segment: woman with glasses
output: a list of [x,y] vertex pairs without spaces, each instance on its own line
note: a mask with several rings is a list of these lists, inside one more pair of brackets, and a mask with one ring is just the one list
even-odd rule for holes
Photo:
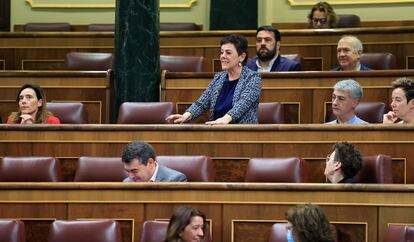
[[338,19],[332,7],[329,3],[325,2],[319,2],[312,7],[311,11],[308,16],[309,22],[309,27],[312,28],[317,29],[336,28],[338,25]]

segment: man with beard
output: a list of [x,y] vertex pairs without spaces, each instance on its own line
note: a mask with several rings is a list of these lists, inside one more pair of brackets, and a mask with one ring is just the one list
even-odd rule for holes
[[363,120],[356,116],[355,111],[356,106],[358,105],[362,97],[363,93],[362,88],[359,83],[353,80],[343,80],[335,84],[333,93],[332,94],[332,112],[337,118],[327,124],[367,124],[367,122]]
[[301,66],[297,62],[281,56],[279,53],[281,40],[281,36],[279,31],[271,26],[262,26],[257,29],[256,34],[256,47],[257,57],[249,60],[246,66],[254,71],[261,72],[289,71],[301,71]]
[[337,67],[331,70],[334,71],[356,71],[373,70],[365,66],[360,63],[360,59],[363,51],[363,47],[362,43],[359,39],[354,36],[347,35],[341,38],[337,45],[337,59],[340,66]]

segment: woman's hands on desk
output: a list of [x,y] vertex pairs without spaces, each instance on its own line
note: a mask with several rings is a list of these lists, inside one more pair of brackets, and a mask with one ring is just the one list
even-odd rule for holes
[[172,124],[181,124],[185,122],[190,120],[192,116],[193,115],[189,112],[185,112],[183,115],[179,114],[174,114],[170,115],[166,118],[166,122],[167,121]]
[[204,124],[211,125],[228,124],[232,121],[232,117],[229,115],[228,114],[224,115],[224,116],[213,121],[209,121]]
[[[191,120],[192,116],[193,115],[189,112],[185,112],[184,114],[174,114],[170,115],[165,119],[171,124],[181,124],[187,121]],[[211,125],[228,124],[232,121],[232,117],[230,115],[226,114],[226,115],[213,121],[209,121],[204,124]]]

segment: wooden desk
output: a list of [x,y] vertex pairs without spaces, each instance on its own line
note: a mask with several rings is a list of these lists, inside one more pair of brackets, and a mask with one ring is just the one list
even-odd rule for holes
[[312,124],[290,125],[240,125],[218,126],[194,125],[4,125],[0,127],[0,157],[7,156],[51,156],[59,158],[63,167],[64,181],[73,181],[77,159],[81,156],[120,156],[122,150],[126,144],[133,140],[141,140],[151,143],[155,148],[158,155],[206,155],[212,157],[217,181],[222,182],[243,182],[249,158],[258,157],[300,157],[308,161],[310,182],[326,182],[323,173],[326,155],[331,152],[332,146],[335,142],[346,141],[354,143],[363,155],[387,154],[393,158],[393,168],[394,183],[401,184],[414,184],[414,151],[413,147],[414,139],[414,125],[320,125]]
[[0,117],[4,123],[10,113],[17,110],[16,99],[17,93],[21,86],[26,83],[32,83],[40,85],[44,90],[48,102],[81,102],[85,105],[87,110],[89,123],[109,123],[110,80],[110,74],[104,71],[0,71]]
[[[362,101],[369,102],[384,102],[387,106],[390,102],[391,92],[391,82],[402,76],[414,78],[414,71],[410,70],[393,70],[389,71],[373,71],[343,72],[296,72],[262,73],[262,89],[261,102],[282,102],[285,107],[285,115],[289,123],[325,123],[324,118],[328,108],[330,109],[331,105],[332,89],[336,82],[346,79],[353,79],[359,82],[363,86],[364,94]],[[177,73],[163,72],[161,79],[161,101],[170,101],[176,103],[178,112],[183,113],[201,94],[207,87],[213,78],[214,73]]]
[[211,184],[205,183],[140,183],[53,183],[0,183],[0,218],[15,218],[23,220],[26,225],[27,241],[34,242],[47,241],[48,226],[54,220],[115,219],[121,223],[123,242],[139,241],[143,221],[156,219],[163,220],[168,219],[176,208],[184,204],[193,206],[204,212],[210,224],[213,242],[248,242],[252,241],[263,242],[267,241],[272,223],[285,222],[285,213],[292,205],[311,203],[320,205],[330,221],[337,228],[339,242],[382,242],[387,226],[391,223],[414,224],[414,189],[412,185],[342,185],[324,184],[216,183]]
[[[397,58],[397,67],[401,69],[412,69],[414,65],[414,27],[373,27],[349,29],[331,29],[321,30],[303,29],[281,30],[282,40],[281,50],[282,54],[290,54],[299,53],[304,57],[303,70],[329,70],[337,65],[336,56],[336,45],[342,35],[357,35],[364,44],[364,52],[392,52]],[[113,52],[114,44],[114,34],[105,32],[99,33],[78,32],[56,33],[11,32],[13,33],[0,33],[0,69],[11,70],[21,69],[28,70],[62,69],[64,57],[67,52],[74,51],[99,52]],[[255,31],[179,31],[175,32],[160,32],[160,53],[166,55],[180,55],[203,56],[207,59],[207,67],[213,71],[213,66],[218,64],[219,54],[219,43],[222,38],[230,34],[244,34],[249,40],[249,56],[255,56]]]

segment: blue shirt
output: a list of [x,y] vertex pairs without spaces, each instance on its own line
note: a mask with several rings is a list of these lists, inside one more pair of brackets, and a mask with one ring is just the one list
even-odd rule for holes
[[224,82],[220,93],[217,99],[214,109],[213,119],[215,120],[224,116],[233,106],[233,99],[236,86],[239,80],[239,79],[231,81],[228,80],[228,77]]
[[[345,122],[344,124],[367,124],[369,123],[361,119],[355,115],[353,118]],[[337,119],[334,120],[326,123],[327,124],[338,124]]]

